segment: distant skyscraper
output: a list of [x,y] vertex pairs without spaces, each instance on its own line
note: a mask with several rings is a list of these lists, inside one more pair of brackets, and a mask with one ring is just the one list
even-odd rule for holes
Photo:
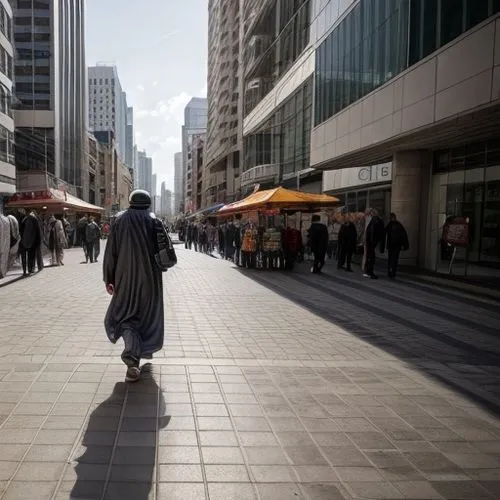
[[193,167],[192,162],[192,148],[194,136],[206,133],[207,121],[207,99],[193,97],[186,106],[184,112],[184,126],[182,127],[183,169],[183,198],[182,202],[184,212],[191,212],[193,205],[192,194],[193,196],[193,184],[194,180],[192,176]]
[[[46,1],[22,1],[14,2],[2,0],[1,27],[7,40],[11,39],[10,29],[11,23],[10,17],[11,5],[16,4],[14,15],[14,37],[16,56],[14,80],[16,90],[15,139],[18,171],[50,173],[74,186],[77,195],[88,199],[88,168],[85,155],[87,139],[86,95],[87,95],[85,56],[84,0]],[[2,66],[12,65],[11,52],[2,50]],[[2,102],[9,101],[3,96]]]
[[143,189],[149,192],[153,197],[152,190],[152,183],[153,179],[152,168],[152,159],[146,155],[146,151],[138,151],[137,157],[138,173],[137,185],[136,189]]
[[183,210],[181,206],[183,195],[183,152],[178,152],[174,154],[174,186],[173,201],[174,205],[173,209],[174,215],[176,215]]
[[157,174],[153,174],[152,177],[152,184],[151,193],[149,193],[153,196],[156,196],[157,194]]
[[126,165],[134,171],[134,137],[133,114],[133,107],[127,107],[126,135],[125,161]]
[[127,137],[127,116],[126,95],[122,90],[116,66],[98,65],[88,68],[89,88],[88,104],[89,116],[89,128],[93,131],[103,131],[110,130],[114,132],[115,136],[117,150],[120,160],[126,163]]
[[172,216],[172,192],[166,188],[166,182],[164,181],[161,185],[161,216],[169,218]]

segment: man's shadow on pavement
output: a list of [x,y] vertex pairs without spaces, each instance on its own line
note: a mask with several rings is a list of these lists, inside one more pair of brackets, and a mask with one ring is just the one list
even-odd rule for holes
[[171,416],[164,416],[166,408],[165,401],[152,373],[151,365],[145,365],[141,370],[141,380],[133,384],[122,382],[116,383],[111,396],[92,412],[82,442],[85,452],[75,460],[77,479],[71,492],[70,500],[149,500],[155,481],[155,473],[157,432],[168,425]]

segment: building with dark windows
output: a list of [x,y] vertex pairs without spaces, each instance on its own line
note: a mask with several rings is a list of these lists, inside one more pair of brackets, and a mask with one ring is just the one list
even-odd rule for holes
[[255,0],[244,3],[243,22],[243,108],[244,112],[243,133],[244,160],[240,177],[241,195],[247,194],[257,183],[263,188],[279,184],[304,190],[321,192],[321,173],[310,168],[310,143],[312,120],[313,79],[315,56],[310,34],[314,0]]
[[204,206],[208,207],[218,203],[228,203],[233,201],[237,190],[242,142],[241,130],[240,67],[240,0],[209,0],[208,73],[207,94],[208,108],[207,133],[205,148],[205,156],[204,175],[206,180],[202,197]]
[[173,204],[173,214],[177,215],[183,211],[183,201],[182,203],[183,195],[183,152],[178,152],[174,154],[174,181]]
[[70,190],[79,197],[89,200],[89,183],[86,157],[87,133],[84,22],[84,0],[17,0],[14,15],[15,66],[14,73],[15,97],[15,124],[16,164],[18,172],[18,190],[31,191],[64,185],[64,189]]
[[127,162],[127,154],[130,154],[130,145],[127,141],[127,130],[128,116],[126,94],[122,89],[118,73],[116,66],[103,64],[99,64],[88,68],[88,106],[89,126],[91,131],[112,131],[116,139],[116,146],[119,157],[121,161],[126,163],[130,167]]
[[194,97],[189,101],[184,110],[184,124],[182,127],[182,151],[183,173],[183,189],[182,193],[183,197],[181,201],[182,211],[191,213],[196,203],[194,196],[195,184],[197,181],[193,167],[193,146],[196,136],[206,133],[207,125],[207,99]]
[[12,102],[13,55],[12,30],[12,23],[13,13],[10,3],[6,0],[0,0],[0,31],[3,36],[0,36],[0,136],[1,140],[0,145],[0,206],[4,195],[13,194],[16,190],[16,177],[14,155],[14,124],[11,106]]
[[[492,0],[362,0],[355,1],[319,0],[314,2],[311,23],[311,35],[315,50],[314,79],[314,122],[311,137],[311,166],[324,171],[323,190],[339,195],[343,204],[357,211],[373,205],[386,215],[393,210],[406,227],[410,238],[410,250],[403,254],[405,263],[436,271],[482,277],[500,275],[500,61],[500,1]],[[449,227],[462,230],[461,241],[450,244]],[[463,225],[459,227],[457,218],[462,218]]]

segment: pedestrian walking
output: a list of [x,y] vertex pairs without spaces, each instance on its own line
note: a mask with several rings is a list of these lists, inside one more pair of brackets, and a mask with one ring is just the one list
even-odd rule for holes
[[337,269],[344,269],[348,272],[352,272],[351,262],[352,264],[352,257],[356,250],[357,242],[357,234],[356,227],[349,217],[349,214],[345,214],[343,223],[339,231],[338,244],[338,260]]
[[52,215],[49,219],[49,239],[48,245],[51,252],[51,264],[53,265],[60,266],[64,265],[63,261],[64,255],[64,248],[67,247],[67,239],[62,221],[57,219]]
[[134,190],[129,197],[130,208],[118,215],[111,229],[105,252],[103,267],[103,276],[107,291],[112,297],[105,319],[105,327],[108,338],[114,344],[122,337],[124,341],[124,348],[121,359],[128,366],[126,381],[137,381],[140,376],[140,359],[151,359],[152,355],[163,347],[164,335],[164,314],[162,273],[155,260],[154,230],[155,226],[154,215],[150,213],[151,197],[145,190]]
[[100,229],[92,216],[87,225],[85,230],[86,252],[86,262],[88,262],[89,258],[91,263],[97,262],[97,257],[98,259],[100,248]]
[[0,213],[0,280],[6,276],[8,270],[11,238],[11,226],[8,217]]
[[326,225],[322,223],[319,215],[312,215],[312,223],[308,231],[308,240],[310,249],[314,256],[313,265],[310,272],[320,274],[325,263],[325,258],[328,245],[328,230]]
[[388,276],[393,280],[396,276],[397,270],[399,262],[400,252],[405,251],[409,249],[409,242],[407,232],[402,223],[398,221],[395,213],[390,213],[390,220],[386,227],[386,245],[388,253]]
[[328,227],[328,233],[329,239],[328,243],[327,254],[329,259],[333,259],[338,257],[338,248],[339,232],[341,228],[341,224],[336,219],[329,222]]
[[7,217],[9,221],[10,227],[10,244],[9,259],[8,268],[10,268],[14,265],[17,260],[19,256],[19,245],[21,237],[20,236],[19,223],[17,219],[14,215],[8,215]]
[[380,252],[384,254],[385,246],[385,228],[382,219],[380,218],[376,209],[368,209],[368,218],[365,235],[365,248],[366,254],[364,274],[365,277],[373,279],[378,279],[378,276],[375,274],[374,269],[376,260],[376,256],[375,252],[377,247],[380,246]]
[[40,223],[34,210],[24,217],[20,225],[21,240],[20,245],[20,249],[23,271],[23,275],[32,275],[35,271],[35,261],[38,261],[38,270],[40,271],[39,255],[41,255],[42,231]]
[[89,218],[85,214],[78,222],[76,232],[77,232],[76,237],[76,245],[82,247],[84,252],[85,260],[87,263],[89,259],[87,253],[86,232],[86,228],[89,222]]

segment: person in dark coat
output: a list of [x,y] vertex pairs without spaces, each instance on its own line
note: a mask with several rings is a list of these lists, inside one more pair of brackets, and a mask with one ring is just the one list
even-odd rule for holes
[[385,229],[383,221],[379,216],[377,210],[371,209],[368,213],[369,220],[366,228],[365,239],[366,258],[365,265],[364,276],[374,279],[378,279],[374,272],[376,257],[375,253],[377,246],[380,246],[380,252],[384,254],[385,246]]
[[124,348],[121,358],[128,367],[126,381],[136,381],[140,376],[140,359],[151,359],[153,354],[163,348],[164,336],[164,317],[162,273],[155,260],[154,225],[155,216],[150,212],[151,198],[148,192],[141,190],[134,190],[129,197],[130,208],[118,215],[112,227],[106,247],[103,265],[103,277],[107,291],[112,297],[105,319],[105,327],[108,338],[114,344],[122,337],[124,341]]
[[42,236],[41,227],[35,212],[32,212],[24,217],[20,225],[21,241],[19,247],[24,275],[35,273],[35,264],[38,252],[41,252]]
[[320,215],[312,215],[312,224],[308,231],[309,246],[311,251],[314,255],[314,261],[311,270],[312,273],[320,273],[325,263],[325,258],[328,245],[328,239],[329,239],[327,226],[323,223],[321,223]]
[[356,227],[346,214],[344,216],[344,220],[339,231],[338,240],[338,261],[337,268],[341,269],[345,267],[345,271],[352,272],[351,262],[352,264],[352,257],[356,250],[357,240],[357,232]]
[[100,242],[101,232],[99,227],[94,218],[90,217],[89,223],[87,224],[85,232],[86,252],[86,262],[88,262],[89,258],[91,263],[97,262],[98,257],[100,252]]
[[386,245],[388,252],[388,276],[393,279],[396,277],[400,254],[401,250],[405,251],[409,249],[409,242],[407,232],[402,223],[397,220],[396,214],[392,213],[390,215],[390,220],[386,227]]

